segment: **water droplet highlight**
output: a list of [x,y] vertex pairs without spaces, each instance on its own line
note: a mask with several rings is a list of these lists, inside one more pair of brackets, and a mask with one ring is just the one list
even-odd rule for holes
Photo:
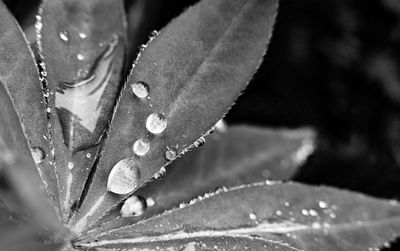
[[46,156],[45,152],[44,151],[44,150],[39,147],[32,147],[31,149],[31,153],[35,163],[38,164],[42,163],[44,160]]
[[140,174],[139,169],[137,165],[132,159],[128,159],[121,160],[114,166],[109,175],[107,185],[107,190],[113,193],[122,195],[127,194],[133,191],[138,185]]
[[67,42],[69,41],[69,35],[67,31],[61,31],[63,32],[59,32],[59,36],[62,41]]
[[155,205],[155,201],[152,197],[148,197],[146,200],[147,206],[149,207],[153,207]]
[[154,175],[154,179],[159,180],[163,179],[164,178],[166,174],[166,170],[165,167],[163,167]]
[[83,55],[79,53],[78,55],[77,53],[77,59],[81,61],[84,60],[84,56]]
[[137,97],[142,99],[148,97],[149,93],[149,87],[147,83],[140,81],[139,81],[135,83],[131,86],[133,92]]
[[134,196],[129,197],[124,203],[120,211],[122,217],[126,217],[139,216],[143,214],[147,208],[147,203],[145,199],[141,196],[137,196],[133,195]]
[[72,162],[68,162],[68,167],[71,171],[74,167],[74,163]]
[[256,220],[257,218],[256,214],[255,213],[251,213],[250,212],[249,217],[251,220]]
[[167,121],[164,115],[160,113],[153,113],[149,115],[146,121],[146,129],[150,132],[154,134],[159,134],[161,133],[166,129],[167,125]]
[[80,38],[84,39],[88,36],[84,33],[81,32],[78,34]]
[[168,161],[172,161],[173,160],[177,157],[177,153],[175,149],[167,147],[167,151],[165,153],[165,157]]
[[133,151],[136,155],[141,156],[145,156],[143,155],[147,154],[150,149],[150,142],[147,140],[143,139],[139,139],[134,143],[133,147]]

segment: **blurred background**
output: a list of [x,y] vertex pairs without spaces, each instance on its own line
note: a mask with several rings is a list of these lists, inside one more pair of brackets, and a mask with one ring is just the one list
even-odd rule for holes
[[[311,184],[323,184],[352,190],[383,198],[400,198],[400,0],[281,0],[280,9],[273,37],[265,60],[244,95],[242,95],[226,118],[229,124],[249,124],[272,127],[288,127],[311,126],[319,132],[318,148],[294,179],[298,181]],[[131,37],[133,52],[138,49],[139,45],[146,42],[152,30],[159,30],[197,0],[126,0],[126,7],[129,17],[130,29],[134,35]],[[30,41],[34,41],[33,26],[39,0],[4,0],[21,24],[26,32]],[[397,250],[398,244],[389,250]]]

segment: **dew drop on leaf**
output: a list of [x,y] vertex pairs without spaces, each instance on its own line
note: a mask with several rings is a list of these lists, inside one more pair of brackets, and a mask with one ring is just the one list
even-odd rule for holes
[[120,211],[122,217],[140,216],[144,213],[147,208],[147,204],[146,199],[141,196],[132,195],[132,196],[127,199],[124,203]]
[[74,163],[72,162],[68,162],[68,167],[71,171],[74,167]]
[[81,32],[78,34],[80,38],[84,39],[88,36],[84,33]]
[[154,134],[159,134],[163,132],[166,129],[167,125],[167,120],[163,114],[159,113],[153,113],[149,115],[146,121],[146,129],[150,132]]
[[163,179],[164,178],[166,174],[166,170],[165,167],[163,167],[154,175],[154,179],[159,180]]
[[61,40],[65,42],[69,42],[69,35],[67,31],[61,31],[60,33],[59,31],[59,36]]
[[78,53],[77,55],[77,59],[81,61],[84,60],[84,56],[82,54]]
[[318,203],[320,208],[324,209],[328,207],[328,204],[327,203],[323,201],[319,201],[319,203]]
[[42,163],[44,160],[46,156],[45,152],[44,151],[44,150],[39,147],[32,147],[31,149],[31,153],[35,163],[38,164]]
[[140,81],[139,81],[135,83],[131,86],[133,92],[137,97],[142,99],[148,97],[149,93],[149,87],[147,83]]
[[144,156],[150,149],[150,142],[147,140],[143,139],[139,139],[134,143],[133,148],[133,150],[136,155],[140,156]]
[[131,159],[123,159],[118,162],[112,169],[109,175],[107,185],[107,190],[113,193],[118,194],[127,194],[133,191],[138,185],[139,178],[140,176],[140,172],[138,167],[136,163]]
[[250,212],[249,217],[251,220],[256,220],[257,218],[256,214],[255,213],[251,213]]
[[169,161],[171,161],[175,159],[177,155],[177,153],[175,149],[168,147],[167,148],[167,149],[165,153],[165,158]]
[[155,201],[152,197],[148,197],[146,200],[147,206],[149,207],[153,207],[155,205]]

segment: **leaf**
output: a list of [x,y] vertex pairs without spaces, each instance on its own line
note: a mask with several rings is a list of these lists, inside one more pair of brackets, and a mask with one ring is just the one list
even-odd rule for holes
[[[207,143],[200,149],[191,152],[175,161],[167,169],[167,176],[161,181],[154,182],[140,189],[134,193],[147,198],[151,198],[155,201],[155,205],[147,209],[141,217],[120,217],[120,205],[114,209],[99,221],[104,225],[93,228],[94,233],[134,223],[177,206],[184,201],[188,201],[195,197],[224,186],[229,187],[261,181],[266,179],[279,180],[289,180],[294,176],[300,166],[314,149],[314,132],[309,129],[284,130],[268,129],[246,126],[233,126],[223,133],[216,133],[207,137]],[[105,226],[104,222],[111,222]]]
[[377,199],[351,192],[324,187],[314,187],[292,183],[283,184],[279,183],[263,182],[222,190],[212,194],[207,194],[202,198],[193,201],[180,207],[133,225],[105,232],[94,238],[81,239],[77,244],[82,247],[91,248],[117,249],[122,248],[147,248],[153,250],[157,246],[166,244],[175,248],[181,245],[187,245],[193,241],[199,250],[207,250],[202,243],[206,242],[208,250],[232,250],[232,246],[225,246],[224,241],[228,239],[235,243],[237,250],[269,250],[256,245],[253,241],[284,243],[293,248],[287,250],[332,251],[365,250],[382,246],[400,235],[400,203]]
[[126,38],[125,29],[125,16],[122,0],[115,1],[99,0],[88,1],[46,0],[42,7],[38,30],[40,50],[44,58],[50,95],[49,101],[52,108],[52,124],[56,157],[55,161],[60,181],[61,198],[65,221],[69,218],[71,208],[78,205],[83,188],[97,155],[102,136],[107,127],[120,87],[121,75],[123,68]]
[[[108,175],[115,164],[122,159],[130,158],[136,162],[141,174],[137,186],[141,186],[146,182],[162,167],[168,164],[179,153],[185,152],[195,140],[205,134],[226,112],[244,88],[259,65],[265,52],[271,34],[276,12],[277,0],[254,0],[246,1],[218,0],[204,0],[189,9],[160,32],[157,38],[152,41],[143,52],[134,68],[124,89],[113,118],[112,125],[90,188],[79,212],[74,230],[80,233],[125,197],[107,192],[106,187]],[[150,146],[148,153],[135,155],[132,149],[135,142],[141,139],[149,142]],[[132,91],[134,86],[136,96]]]
[[20,28],[13,16],[9,13],[4,4],[0,1],[0,86],[0,109],[3,117],[1,132],[3,141],[10,150],[23,154],[30,154],[29,148],[26,147],[25,135],[31,149],[40,149],[44,159],[38,161],[37,167],[48,195],[52,200],[55,207],[59,208],[58,189],[54,167],[50,164],[51,158],[50,159],[51,152],[48,140],[47,119],[47,114],[38,73],[32,53]]

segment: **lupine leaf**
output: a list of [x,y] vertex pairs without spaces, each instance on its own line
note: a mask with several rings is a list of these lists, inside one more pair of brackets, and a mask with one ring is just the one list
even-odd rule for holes
[[277,180],[289,180],[295,175],[299,167],[312,152],[315,146],[315,135],[311,129],[284,130],[280,129],[269,129],[246,126],[234,126],[221,133],[217,132],[207,137],[207,143],[200,149],[192,151],[172,163],[167,169],[167,175],[163,180],[154,182],[140,189],[134,193],[147,198],[152,198],[156,205],[149,207],[141,217],[120,217],[120,206],[114,209],[101,219],[101,223],[108,222],[110,223],[92,230],[96,232],[118,227],[140,221],[153,215],[161,213],[168,209],[176,207],[181,203],[223,186],[229,187],[261,181],[266,179]]
[[[105,232],[93,238],[81,239],[78,244],[84,248],[95,247],[107,249],[130,248],[134,251],[135,247],[154,249],[160,245],[168,245],[175,248],[184,245],[195,245],[197,250],[232,250],[234,246],[237,250],[275,250],[256,246],[259,241],[283,243],[293,248],[286,250],[329,251],[346,251],[350,250],[359,251],[381,247],[400,235],[400,203],[377,199],[346,191],[323,187],[314,187],[292,183],[283,184],[279,183],[264,182],[227,189],[223,189],[193,201],[178,208],[133,225]],[[231,240],[235,245],[230,247]]]
[[[7,147],[23,154],[29,154],[29,148],[25,148],[27,143],[23,137],[24,133],[28,140],[28,143],[31,149],[35,149],[41,153],[43,159],[37,162],[37,166],[49,197],[53,198],[54,206],[59,207],[59,198],[58,187],[54,168],[51,164],[51,154],[50,145],[48,141],[47,117],[46,108],[43,96],[41,83],[32,53],[20,28],[13,16],[8,11],[2,2],[0,2],[0,86],[1,103],[0,108],[4,113],[3,122],[7,124],[7,118],[12,125],[6,133],[3,128],[3,136],[18,140],[12,144],[6,139]],[[21,124],[23,132],[18,130],[20,129],[19,121]],[[15,110],[18,115],[12,115]]]
[[120,87],[124,59],[126,38],[125,29],[125,17],[122,0],[111,1],[103,0],[86,1],[48,0],[43,4],[39,21],[43,26],[38,30],[40,50],[44,58],[50,92],[50,105],[52,109],[52,124],[56,157],[55,161],[59,175],[62,205],[65,219],[69,218],[72,206],[77,207],[83,188],[97,155],[102,136],[107,127]]
[[[140,187],[146,182],[162,167],[166,165],[175,157],[175,153],[182,153],[198,138],[205,134],[226,112],[244,88],[258,67],[266,50],[271,35],[277,7],[277,0],[251,0],[247,1],[231,0],[203,0],[189,9],[160,31],[159,35],[147,47],[139,58],[124,89],[113,118],[112,125],[90,188],[79,212],[75,229],[76,233],[82,231],[125,197],[107,192],[107,181],[110,171],[117,162],[125,158],[131,158],[139,170],[140,177],[136,185]],[[132,147],[138,139],[150,140],[150,150],[143,156],[134,155]],[[144,81],[144,87],[148,86],[148,96],[141,93],[134,95],[132,87],[139,81]],[[162,123],[151,130],[151,120],[157,116]]]

